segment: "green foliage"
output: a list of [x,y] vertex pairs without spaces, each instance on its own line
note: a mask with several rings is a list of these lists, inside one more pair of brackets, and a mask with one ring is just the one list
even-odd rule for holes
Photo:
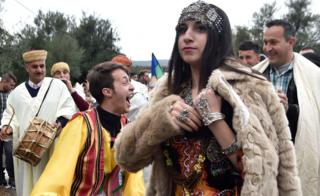
[[20,60],[21,56],[21,52],[18,53],[16,52],[21,50],[17,47],[17,42],[16,37],[9,34],[6,30],[2,29],[0,35],[0,74],[4,73],[5,72],[10,71],[16,75],[19,81],[24,79],[26,78],[26,74]]
[[319,27],[320,15],[314,14],[310,12],[311,1],[309,0],[288,0],[288,2],[286,2],[286,7],[287,5],[289,12],[284,16],[284,20],[285,19],[291,23],[294,27],[296,32],[297,41],[295,46],[295,50],[298,51],[305,46],[314,47],[320,44],[320,35],[319,33],[320,29]]
[[119,53],[119,48],[115,44],[119,39],[116,32],[112,27],[110,21],[97,18],[94,16],[86,16],[83,12],[83,16],[80,21],[80,25],[75,29],[73,34],[78,41],[81,48],[85,48],[82,60],[80,64],[81,69],[86,70],[90,69],[93,66],[101,62],[111,59],[115,54]]
[[70,29],[74,28],[75,24],[75,23],[74,19],[64,15],[63,13],[55,12],[49,12],[46,14],[42,13],[42,11],[39,11],[38,15],[34,20],[34,22],[37,27],[38,35],[43,36],[47,38],[52,38],[55,34],[65,32],[65,33],[70,31]]
[[58,33],[53,37],[51,42],[49,42],[47,48],[50,52],[48,55],[46,63],[50,69],[53,64],[60,61],[67,62],[70,67],[71,71],[71,77],[74,79],[79,77],[81,73],[80,67],[79,64],[80,64],[83,52],[83,49],[80,48],[78,43],[77,40],[70,35],[66,33]]
[[235,54],[237,54],[238,49],[241,42],[247,40],[251,40],[251,37],[248,27],[238,26],[236,26],[236,32],[237,32],[234,36],[234,42]]
[[[288,9],[288,13],[280,18],[287,20],[295,27],[296,31],[296,35],[297,41],[294,50],[299,51],[303,47],[307,46],[312,47],[316,49],[320,49],[320,15],[314,14],[310,11],[311,1],[309,0],[288,0],[285,4]],[[236,27],[236,33],[234,36],[234,41],[235,51],[239,50],[238,49],[239,43],[250,37],[250,40],[254,41],[261,46],[263,45],[263,31],[265,27],[266,22],[272,20],[277,10],[275,2],[269,4],[265,4],[261,7],[259,11],[253,14],[253,26],[249,27],[244,26]]]
[[78,27],[73,17],[66,16],[62,13],[56,12],[52,12],[44,13],[40,10],[34,20],[34,25],[27,25],[18,33],[14,35],[10,35],[6,30],[0,27],[0,74],[9,70],[15,74],[20,82],[27,79],[27,75],[24,70],[21,56],[23,52],[33,49],[44,49],[48,51],[47,63],[47,75],[50,75],[51,65],[62,60],[70,65],[72,79],[74,80],[79,77],[82,72],[90,69],[93,65],[109,59],[113,56],[118,53],[120,49],[115,45],[119,39],[116,32],[113,29],[110,22],[93,16],[87,16],[84,14]]
[[273,3],[267,4],[267,3],[262,6],[259,11],[254,13],[253,16],[253,22],[254,24],[250,30],[250,32],[252,35],[252,41],[254,41],[257,43],[262,43],[263,31],[265,24],[269,21],[273,19],[273,15],[274,15],[277,9],[276,8],[276,2],[274,1]]
[[243,26],[237,26],[235,30],[236,30],[236,34],[234,36],[234,49],[237,55],[237,53],[240,43],[246,40],[250,40],[255,42],[259,45],[261,46],[262,44],[263,34],[263,30],[266,22],[272,19],[274,14],[276,11],[276,2],[275,2],[268,4],[269,3],[264,4],[259,10],[259,11],[254,13],[253,16],[252,20],[253,24],[251,27]]

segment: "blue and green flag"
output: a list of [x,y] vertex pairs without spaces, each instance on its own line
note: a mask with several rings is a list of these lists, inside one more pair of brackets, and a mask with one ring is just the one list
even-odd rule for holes
[[158,79],[162,76],[164,75],[164,71],[162,67],[160,65],[154,54],[152,53],[151,71],[151,75],[154,76]]

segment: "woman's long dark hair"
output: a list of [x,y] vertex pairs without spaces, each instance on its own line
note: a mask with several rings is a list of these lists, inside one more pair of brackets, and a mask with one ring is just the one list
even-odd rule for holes
[[[227,16],[224,11],[217,7],[211,4],[210,6],[214,7],[219,15],[222,17],[222,31],[218,32],[215,26],[211,27],[207,26],[208,39],[202,56],[200,71],[199,85],[200,89],[205,88],[212,71],[220,66],[228,56],[229,57],[233,56],[232,38],[232,34],[230,25],[229,20]],[[179,53],[178,48],[178,44],[179,34],[177,31],[173,50],[169,61],[168,80],[167,86],[170,94],[178,94],[183,90],[183,85],[191,81],[191,72],[190,65],[183,61]]]

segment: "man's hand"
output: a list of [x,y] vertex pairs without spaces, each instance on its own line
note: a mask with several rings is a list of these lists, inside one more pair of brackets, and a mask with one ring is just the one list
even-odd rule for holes
[[286,95],[283,91],[279,90],[277,90],[278,97],[280,98],[280,101],[283,105],[286,112],[288,111],[288,99]]
[[8,137],[12,135],[13,131],[12,127],[5,125],[1,128],[0,135],[0,139],[3,140],[7,139]]
[[52,125],[56,128],[56,137],[55,135],[56,139],[60,134],[62,129],[62,126],[60,122],[56,122]]
[[65,83],[70,93],[74,92],[75,90],[73,88],[71,81],[63,78],[60,80]]

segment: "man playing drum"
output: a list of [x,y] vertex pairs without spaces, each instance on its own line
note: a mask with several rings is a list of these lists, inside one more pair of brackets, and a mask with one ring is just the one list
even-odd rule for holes
[[[29,77],[28,81],[22,83],[13,90],[8,97],[6,110],[4,111],[1,123],[2,126],[0,135],[1,139],[7,139],[12,133],[13,149],[17,147],[27,128],[30,122],[36,115],[39,110],[38,117],[58,127],[63,126],[67,123],[68,119],[76,112],[75,104],[67,88],[63,82],[57,79],[46,77],[46,66],[45,62],[47,55],[47,51],[43,50],[34,50],[23,53],[23,57],[25,69]],[[39,164],[33,167],[32,165],[14,157],[14,169],[17,195],[22,196],[29,196],[33,186],[39,178],[49,159],[49,151],[42,158]],[[50,86],[51,79],[52,82]]]

